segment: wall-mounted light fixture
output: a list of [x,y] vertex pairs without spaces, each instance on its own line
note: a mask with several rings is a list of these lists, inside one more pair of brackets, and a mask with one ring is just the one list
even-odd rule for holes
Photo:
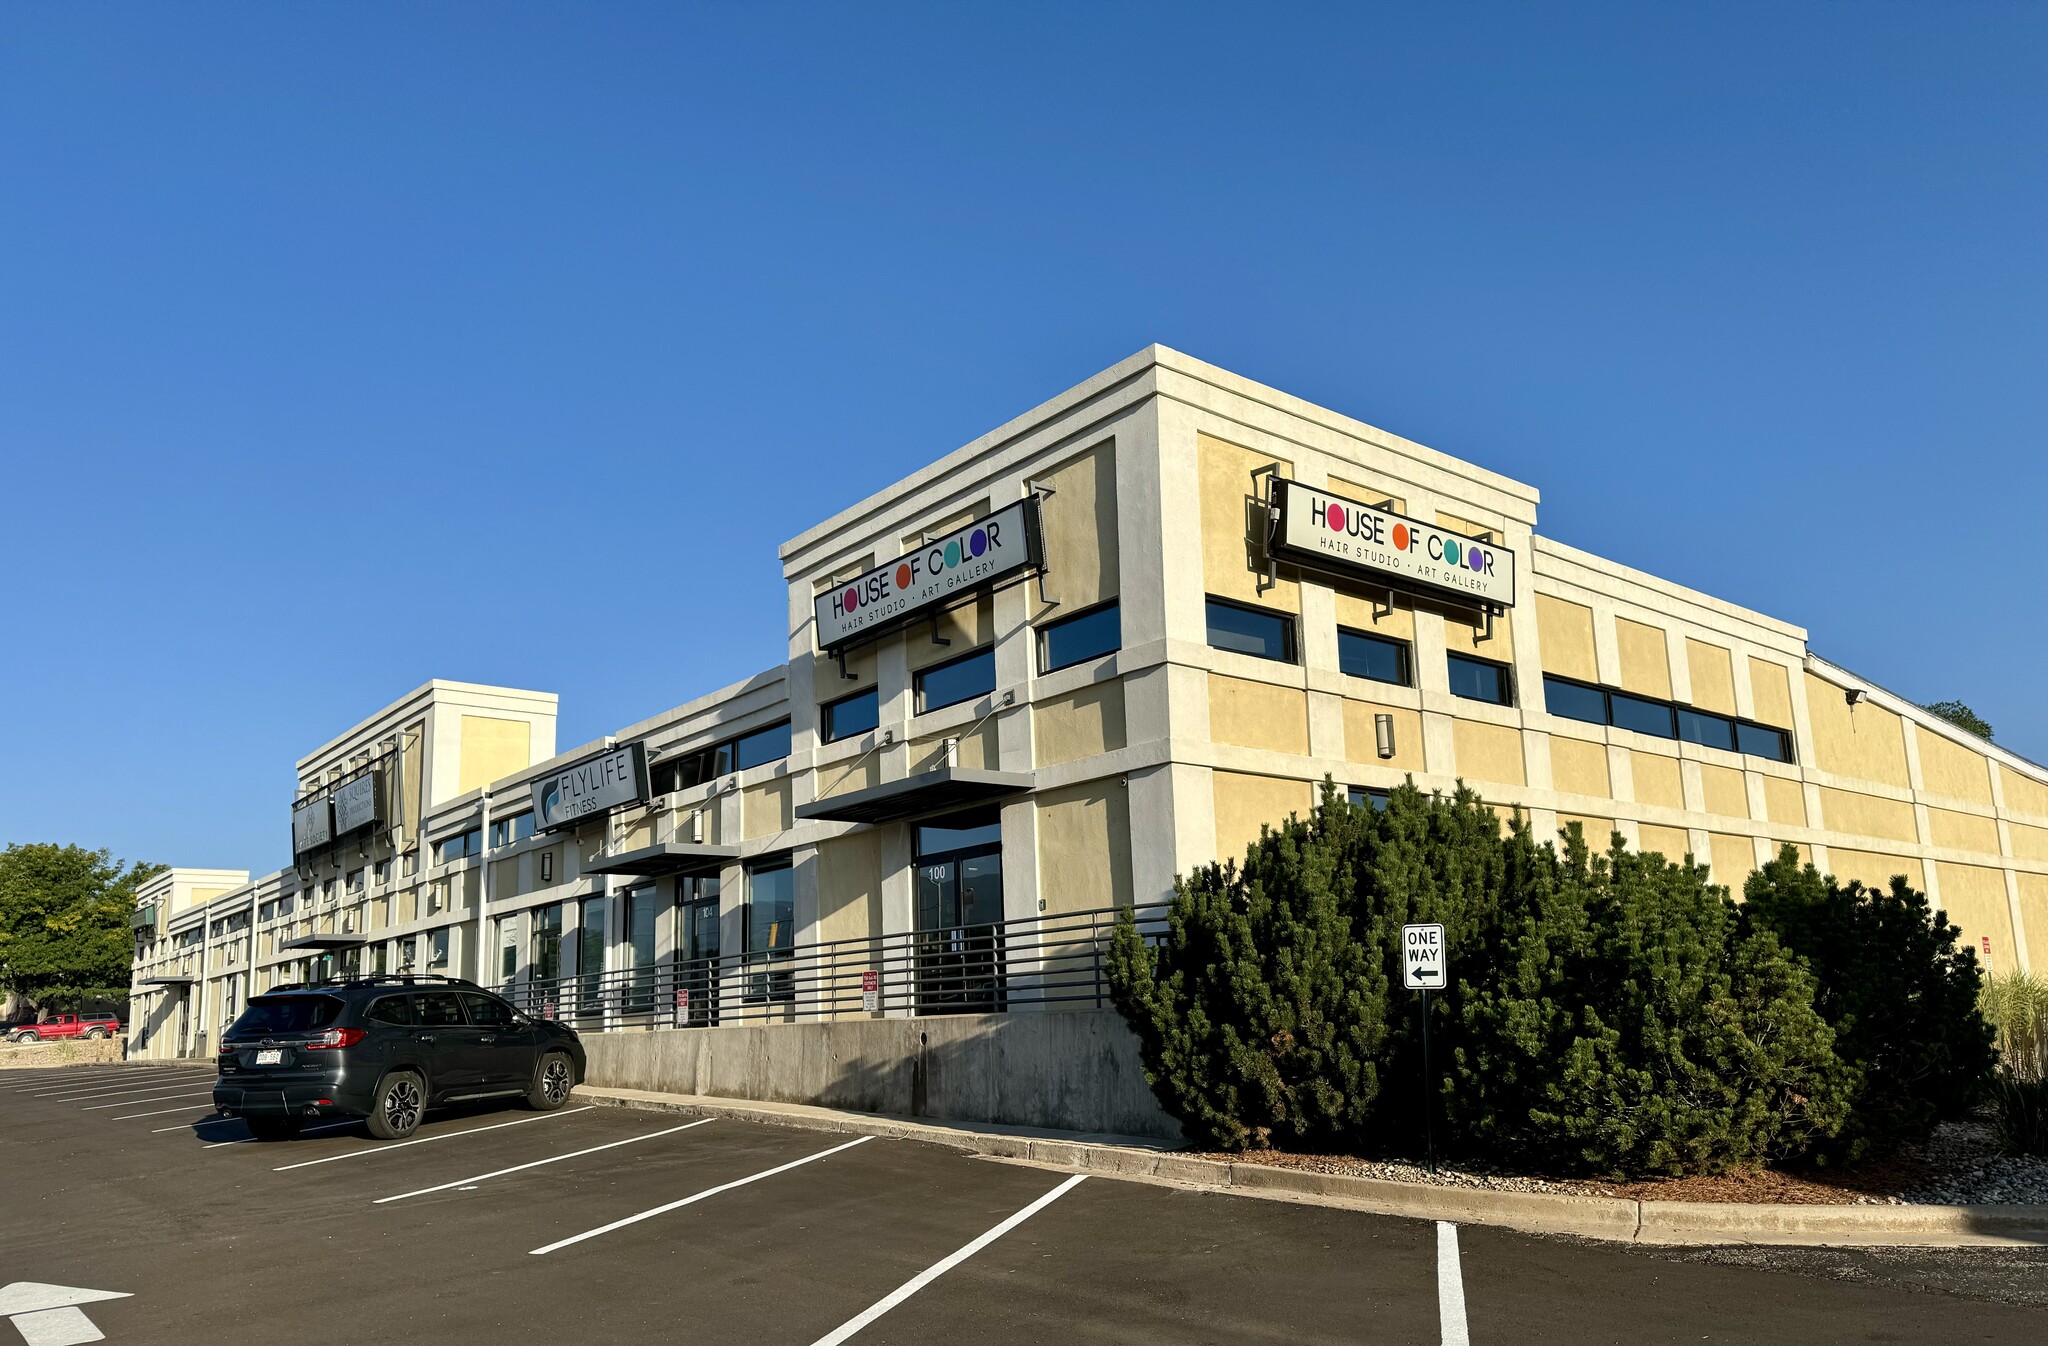
[[1853,708],[1865,699],[1867,694],[1865,690],[1860,688],[1845,689],[1845,700],[1848,706]]
[[1391,760],[1396,754],[1396,747],[1393,715],[1384,713],[1375,714],[1376,741],[1378,758]]

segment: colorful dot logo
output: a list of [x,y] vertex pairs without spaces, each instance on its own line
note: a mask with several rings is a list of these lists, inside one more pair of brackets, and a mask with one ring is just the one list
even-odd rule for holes
[[971,536],[968,543],[969,549],[974,557],[980,557],[987,550],[988,542],[985,530],[976,529]]
[[845,592],[843,597],[845,611],[852,612],[858,607],[858,592],[856,588],[850,586]]
[[1394,527],[1392,533],[1392,540],[1394,547],[1398,550],[1407,550],[1410,544],[1410,536],[1409,531],[1404,524],[1397,523]]
[[1446,538],[1443,543],[1445,559],[1449,564],[1456,566],[1461,564],[1461,553],[1458,544],[1453,540]]
[[900,589],[909,589],[913,578],[911,568],[908,564],[901,564],[895,572],[895,584]]
[[1332,502],[1327,506],[1326,515],[1326,521],[1331,531],[1340,532],[1345,528],[1346,514],[1342,506]]

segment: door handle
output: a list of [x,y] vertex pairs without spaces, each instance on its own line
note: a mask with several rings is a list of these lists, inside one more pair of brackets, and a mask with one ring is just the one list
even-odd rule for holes
[[482,1044],[490,1044],[495,1042],[495,1035],[487,1034],[481,1036],[479,1040]]
[[431,1043],[437,1040],[435,1034],[428,1033],[426,1034],[415,1034],[415,1040],[424,1043]]

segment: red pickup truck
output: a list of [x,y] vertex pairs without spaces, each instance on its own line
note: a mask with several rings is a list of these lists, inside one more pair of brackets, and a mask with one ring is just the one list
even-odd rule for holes
[[78,1039],[98,1040],[118,1035],[122,1029],[118,1019],[111,1015],[62,1013],[52,1015],[40,1022],[15,1024],[7,1029],[7,1040],[16,1043]]

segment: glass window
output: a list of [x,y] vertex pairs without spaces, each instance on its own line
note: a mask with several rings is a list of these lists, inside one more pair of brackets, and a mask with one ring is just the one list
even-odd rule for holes
[[447,969],[450,959],[450,929],[445,926],[428,933],[424,938],[427,944],[428,958],[427,966],[431,969]]
[[1450,691],[1461,697],[1503,705],[1512,705],[1511,684],[1508,668],[1504,665],[1459,654],[1449,654],[1448,659]]
[[480,1027],[490,1028],[509,1027],[515,1022],[515,1017],[510,1007],[493,996],[471,992],[464,992],[462,998],[470,1024]]
[[1792,760],[1788,735],[1781,730],[1748,723],[1738,723],[1736,728],[1739,751],[1781,762],[1788,762]]
[[1283,614],[1209,598],[1207,602],[1207,640],[1212,647],[1284,662],[1295,662],[1294,619]]
[[635,969],[654,966],[657,922],[660,909],[655,888],[649,886],[636,889],[628,894],[626,899],[628,928],[626,946],[631,955],[631,964]]
[[514,844],[534,834],[535,825],[533,812],[527,811],[512,817],[492,822],[490,845],[494,848]]
[[604,972],[606,963],[606,916],[607,898],[598,897],[584,900],[580,909],[578,941],[578,973],[585,975],[592,975]]
[[1679,706],[1676,710],[1678,736],[1686,741],[1732,751],[1736,743],[1734,722],[1726,717]]
[[921,857],[987,846],[1000,845],[1001,829],[999,817],[978,814],[961,817],[953,817],[936,824],[921,825],[916,828],[916,854]]
[[1411,684],[1409,646],[1405,642],[1339,627],[1338,635],[1340,670],[1347,675],[1405,686]]
[[1115,601],[1091,610],[1049,623],[1040,628],[1040,671],[1050,672],[1117,651],[1121,646],[1120,607]]
[[349,872],[346,878],[346,890],[352,894],[361,894],[365,888],[365,869],[359,868]]
[[1613,691],[1609,696],[1614,725],[1648,735],[1670,739],[1676,737],[1672,709],[1668,704]]
[[1385,811],[1390,805],[1390,791],[1383,789],[1352,786],[1347,788],[1347,801],[1356,806],[1368,806],[1377,811]]
[[872,731],[878,727],[878,689],[872,688],[827,704],[822,708],[821,725],[823,741],[830,743]]
[[747,898],[744,909],[744,947],[749,954],[793,949],[794,943],[794,910],[793,871],[788,862],[749,870],[747,874]]
[[379,998],[371,1004],[367,1012],[367,1018],[378,1023],[406,1026],[414,1022],[411,997],[400,995]]
[[436,844],[436,863],[447,863],[481,853],[482,829],[472,829],[466,832],[443,839]]
[[922,670],[915,675],[916,704],[919,714],[968,701],[993,692],[996,686],[994,652],[992,647]]
[[459,994],[452,992],[430,992],[415,995],[416,1022],[422,1026],[459,1026],[465,1024]]
[[250,1000],[246,1009],[229,1031],[236,1038],[281,1033],[299,1033],[322,1029],[333,1023],[343,1009],[343,1001],[328,995],[289,995],[274,997],[259,996]]
[[728,760],[721,762],[718,774],[725,774],[730,771],[743,770],[787,757],[791,749],[790,725],[787,720],[735,739],[721,750]]
[[561,945],[564,910],[560,902],[535,909],[531,914],[532,924],[530,940],[532,974],[535,979],[546,981],[558,978],[561,974]]
[[1551,714],[1583,722],[1603,725],[1609,723],[1606,693],[1600,689],[1546,675],[1543,680],[1546,708]]

